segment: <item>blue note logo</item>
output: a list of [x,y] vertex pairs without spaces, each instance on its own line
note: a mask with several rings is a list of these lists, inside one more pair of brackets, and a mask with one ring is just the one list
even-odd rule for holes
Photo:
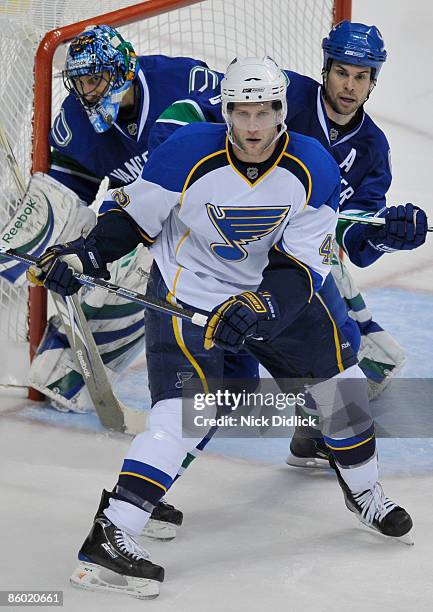
[[179,372],[179,371],[175,374],[177,374],[178,380],[175,384],[175,388],[179,389],[183,388],[185,383],[186,382],[192,378],[194,374],[193,372]]
[[245,246],[260,239],[276,230],[286,219],[292,206],[276,207],[259,206],[255,207],[220,207],[208,203],[207,208],[208,217],[224,240],[223,243],[212,243],[210,247],[215,255],[221,259],[235,262],[242,261],[249,256]]

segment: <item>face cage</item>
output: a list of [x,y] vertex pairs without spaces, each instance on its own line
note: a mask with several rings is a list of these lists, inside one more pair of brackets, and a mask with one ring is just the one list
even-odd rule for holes
[[[117,79],[117,71],[113,69],[106,69],[107,72],[110,72],[110,76],[108,80],[102,76],[102,73],[96,73],[88,72],[82,75],[70,76],[66,69],[62,73],[63,83],[68,92],[73,94],[77,98],[84,108],[91,109],[98,105],[101,100],[109,96]],[[84,76],[96,76],[97,74],[101,74],[99,82],[95,85],[94,89],[89,91],[85,94],[80,92],[74,80]],[[102,93],[100,93],[95,101],[91,103],[86,100],[86,97],[91,96],[94,91],[98,88],[103,79],[107,83],[106,87]]]

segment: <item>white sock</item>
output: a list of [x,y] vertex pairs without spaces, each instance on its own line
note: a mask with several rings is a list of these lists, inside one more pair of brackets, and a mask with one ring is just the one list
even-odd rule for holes
[[378,467],[377,452],[368,462],[367,462],[359,466],[348,468],[343,468],[339,465],[339,470],[342,477],[352,492],[357,493],[373,488],[378,480]]
[[127,502],[120,500],[111,498],[109,506],[104,512],[105,516],[118,528],[133,536],[137,536],[141,534],[147,522],[150,517],[150,513],[135,506]]

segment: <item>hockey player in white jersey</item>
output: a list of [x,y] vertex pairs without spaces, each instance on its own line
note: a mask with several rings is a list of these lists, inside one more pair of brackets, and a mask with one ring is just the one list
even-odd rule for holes
[[[25,247],[36,257],[50,244],[88,233],[96,221],[91,205],[105,176],[109,177],[112,188],[132,182],[140,173],[147,160],[149,132],[154,122],[164,109],[176,99],[184,97],[196,87],[204,89],[208,80],[211,86],[218,82],[218,75],[209,70],[203,61],[187,57],[137,56],[131,43],[123,39],[119,32],[109,25],[91,26],[72,40],[68,48],[63,77],[68,93],[54,122],[48,139],[52,148],[49,175],[36,174],[30,181],[26,197],[35,202],[30,225],[19,222],[21,209],[7,225],[1,235],[11,234],[6,228],[18,226],[20,231],[13,230],[14,242],[6,245],[15,248]],[[111,379],[115,379],[144,348],[143,308],[134,304],[128,304],[98,289],[83,292],[82,306]],[[29,378],[30,384],[50,398],[54,406],[60,410],[87,411],[92,409],[92,403],[65,335],[58,327],[57,318],[52,316],[31,367]],[[136,248],[110,268],[112,280],[133,289],[143,285],[143,271],[149,270],[151,259],[143,245]],[[168,504],[161,503],[155,514],[155,536],[173,538],[183,514]],[[4,262],[0,257],[0,274],[13,283],[23,283],[25,267],[15,262]],[[171,524],[160,530],[166,518]]]
[[[95,277],[106,275],[107,263],[120,257],[140,243],[151,246],[154,262],[146,292],[152,296],[209,314],[204,332],[191,323],[151,310],[146,311],[146,347],[152,403],[149,430],[137,435],[127,453],[108,507],[100,506],[94,524],[79,553],[79,564],[71,578],[73,585],[96,590],[111,590],[141,597],[156,597],[164,571],[135,540],[148,520],[153,507],[172,484],[186,452],[192,450],[201,439],[184,436],[182,429],[182,391],[178,384],[178,372],[188,372],[206,394],[212,381],[223,384],[224,356],[227,351],[235,353],[246,347],[279,381],[295,372],[301,377],[324,381],[312,388],[323,422],[322,427],[348,507],[360,520],[388,537],[403,537],[413,526],[409,513],[386,497],[378,481],[374,428],[368,407],[367,387],[352,350],[317,293],[330,269],[330,253],[337,220],[340,179],[337,163],[316,140],[285,130],[287,79],[275,63],[268,57],[232,61],[222,84],[224,118],[227,125],[193,124],[181,129],[155,151],[139,178],[129,186],[111,191],[102,206],[98,223],[88,237],[48,249],[31,275],[32,280],[66,296],[79,290],[73,268]],[[348,383],[345,400],[329,401],[329,385]],[[341,422],[338,412],[348,400],[352,409]]]
[[[398,206],[387,206],[386,193],[391,183],[390,151],[386,136],[365,111],[364,106],[377,82],[379,74],[387,58],[387,53],[382,35],[376,26],[343,21],[334,27],[322,43],[323,59],[322,84],[308,77],[289,70],[285,71],[289,81],[287,94],[288,102],[287,129],[315,138],[327,148],[339,165],[341,174],[340,213],[384,217],[386,222],[380,227],[339,220],[336,234],[337,241],[351,262],[360,267],[370,266],[381,257],[389,257],[395,251],[416,249],[424,244],[427,234],[427,220],[425,212],[421,208],[410,203]],[[362,368],[368,379],[370,396],[376,397],[405,363],[405,352],[398,342],[374,320],[345,264],[335,255],[331,272],[319,293],[356,351],[360,345],[358,356]],[[204,95],[177,102],[167,109],[154,125],[149,139],[150,147],[155,147],[183,124],[195,121],[223,122],[219,97]],[[291,442],[291,453],[286,462],[299,467],[329,467],[327,447],[318,430],[308,427],[297,427]]]

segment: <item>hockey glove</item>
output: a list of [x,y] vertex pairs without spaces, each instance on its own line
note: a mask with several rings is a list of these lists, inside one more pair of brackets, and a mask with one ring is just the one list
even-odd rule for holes
[[73,272],[77,271],[96,278],[110,279],[110,275],[96,247],[94,238],[85,239],[81,238],[64,244],[54,245],[47,249],[39,259],[37,268],[32,266],[27,273],[28,281],[35,285],[43,285],[48,289],[58,293],[63,296],[72,295],[80,289],[81,285],[74,277]]
[[385,217],[386,224],[378,228],[370,226],[366,230],[365,235],[370,245],[377,250],[385,252],[391,252],[399,250],[409,250],[414,249],[420,246],[425,242],[427,233],[427,218],[424,211],[410,203],[405,205],[393,206],[386,209]]
[[246,339],[251,337],[260,340],[266,340],[266,333],[264,329],[260,329],[260,323],[274,321],[280,318],[278,306],[269,292],[245,292],[239,295],[233,296],[223,303],[214,308],[209,317],[204,332],[204,348],[208,350],[216,346],[235,353],[241,349]]

